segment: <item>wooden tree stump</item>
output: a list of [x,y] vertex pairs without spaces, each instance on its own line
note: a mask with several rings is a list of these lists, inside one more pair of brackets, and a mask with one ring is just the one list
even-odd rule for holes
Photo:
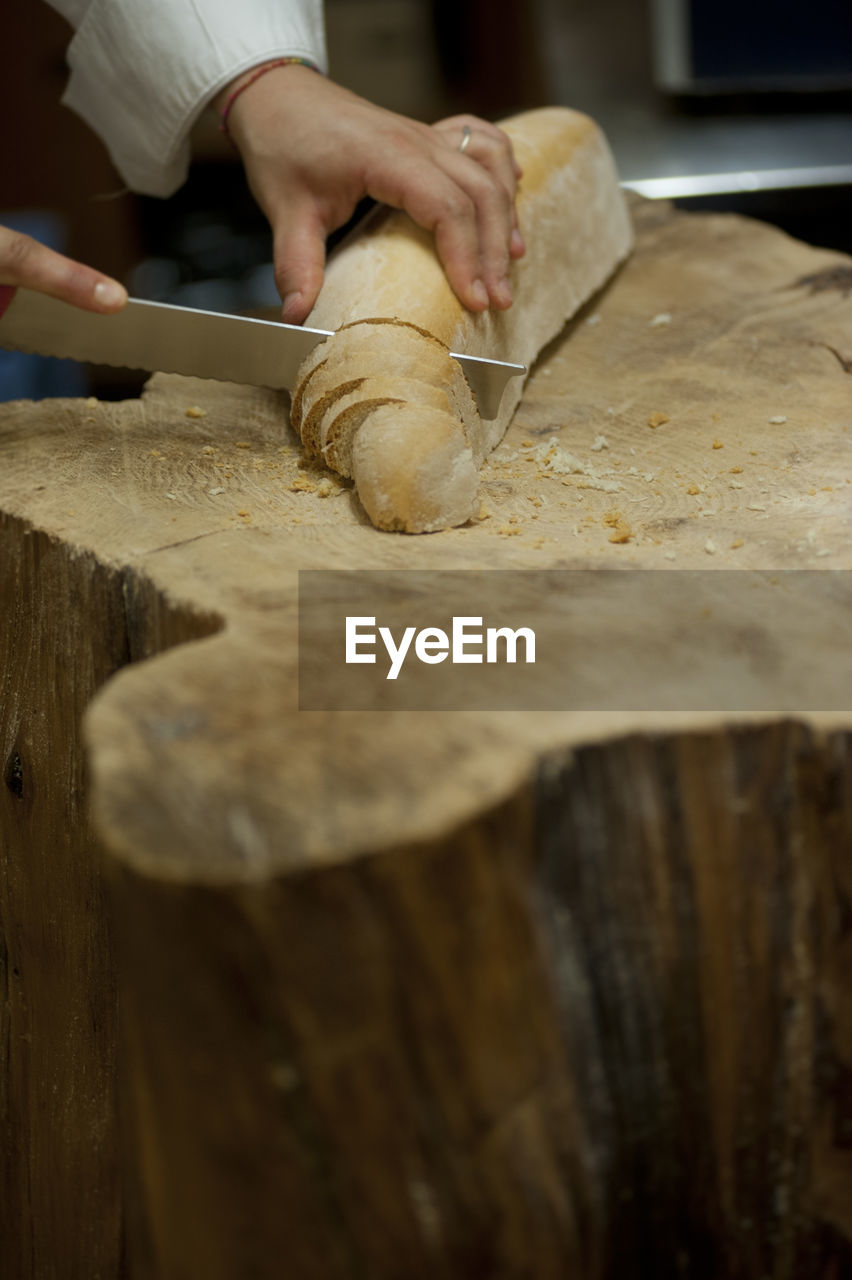
[[[5,1276],[378,1278],[727,1277],[744,1280],[852,1277],[852,1011],[845,991],[852,960],[852,757],[847,710],[790,716],[676,712],[298,711],[297,581],[299,569],[849,569],[852,262],[737,217],[688,216],[637,203],[638,250],[613,283],[542,357],[506,440],[484,469],[485,517],[465,528],[415,539],[371,529],[347,486],[301,463],[282,396],[158,375],[140,400],[113,405],[71,401],[5,406],[0,417],[3,610],[2,1011],[0,1265]],[[843,617],[842,577],[825,574],[826,591]]]

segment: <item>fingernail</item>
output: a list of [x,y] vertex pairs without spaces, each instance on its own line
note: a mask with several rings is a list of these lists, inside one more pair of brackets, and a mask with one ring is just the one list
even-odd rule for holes
[[507,309],[512,305],[513,297],[511,285],[508,278],[504,277],[498,284],[495,291],[498,304],[502,309]]
[[519,230],[516,228],[512,230],[510,244],[511,251],[519,256],[523,255],[526,249],[524,240]]
[[97,282],[94,289],[94,299],[100,305],[106,307],[116,307],[124,304],[128,296],[125,288],[115,281],[109,280]]
[[489,305],[489,298],[485,283],[480,279],[476,279],[473,284],[470,291],[471,297],[474,302],[479,309],[486,309]]
[[301,299],[302,295],[300,291],[295,291],[286,295],[283,301],[282,308],[282,315],[285,319]]

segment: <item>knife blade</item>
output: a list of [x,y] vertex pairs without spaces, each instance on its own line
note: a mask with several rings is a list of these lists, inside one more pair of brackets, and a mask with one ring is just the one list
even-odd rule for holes
[[[174,372],[194,376],[292,390],[299,366],[317,344],[332,336],[334,332],[132,298],[120,311],[106,314],[83,310],[35,291],[19,288],[0,318],[0,346],[43,355],[67,357],[80,361],[154,371]],[[526,373],[526,365],[494,361],[453,352],[451,356],[460,363],[484,419],[496,418],[508,380]]]

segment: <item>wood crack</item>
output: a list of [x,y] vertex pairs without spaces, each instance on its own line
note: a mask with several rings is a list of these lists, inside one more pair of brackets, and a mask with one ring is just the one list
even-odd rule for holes
[[178,540],[149,549],[143,554],[148,555],[157,554],[166,550],[182,547],[201,540],[229,531],[230,526],[223,526],[219,528],[203,532],[192,537]]
[[837,349],[828,344],[822,344],[837,360],[846,374],[852,373],[852,359],[844,358]]

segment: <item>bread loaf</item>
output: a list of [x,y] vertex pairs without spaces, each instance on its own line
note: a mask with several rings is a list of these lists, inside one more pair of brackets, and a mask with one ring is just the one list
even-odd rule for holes
[[539,352],[610,275],[632,246],[631,226],[606,140],[592,120],[569,109],[547,108],[502,121],[523,172],[517,199],[518,219],[528,250],[510,269],[515,304],[506,312],[468,312],[454,295],[435,252],[431,234],[417,227],[404,213],[380,207],[331,256],[320,296],[307,324],[337,331],[302,365],[295,390],[291,417],[308,450],[343,474],[351,474],[370,518],[381,528],[420,532],[461,524],[478,512],[476,468],[503,436],[523,391],[520,378],[509,383],[498,418],[482,422],[451,351],[532,365]]

